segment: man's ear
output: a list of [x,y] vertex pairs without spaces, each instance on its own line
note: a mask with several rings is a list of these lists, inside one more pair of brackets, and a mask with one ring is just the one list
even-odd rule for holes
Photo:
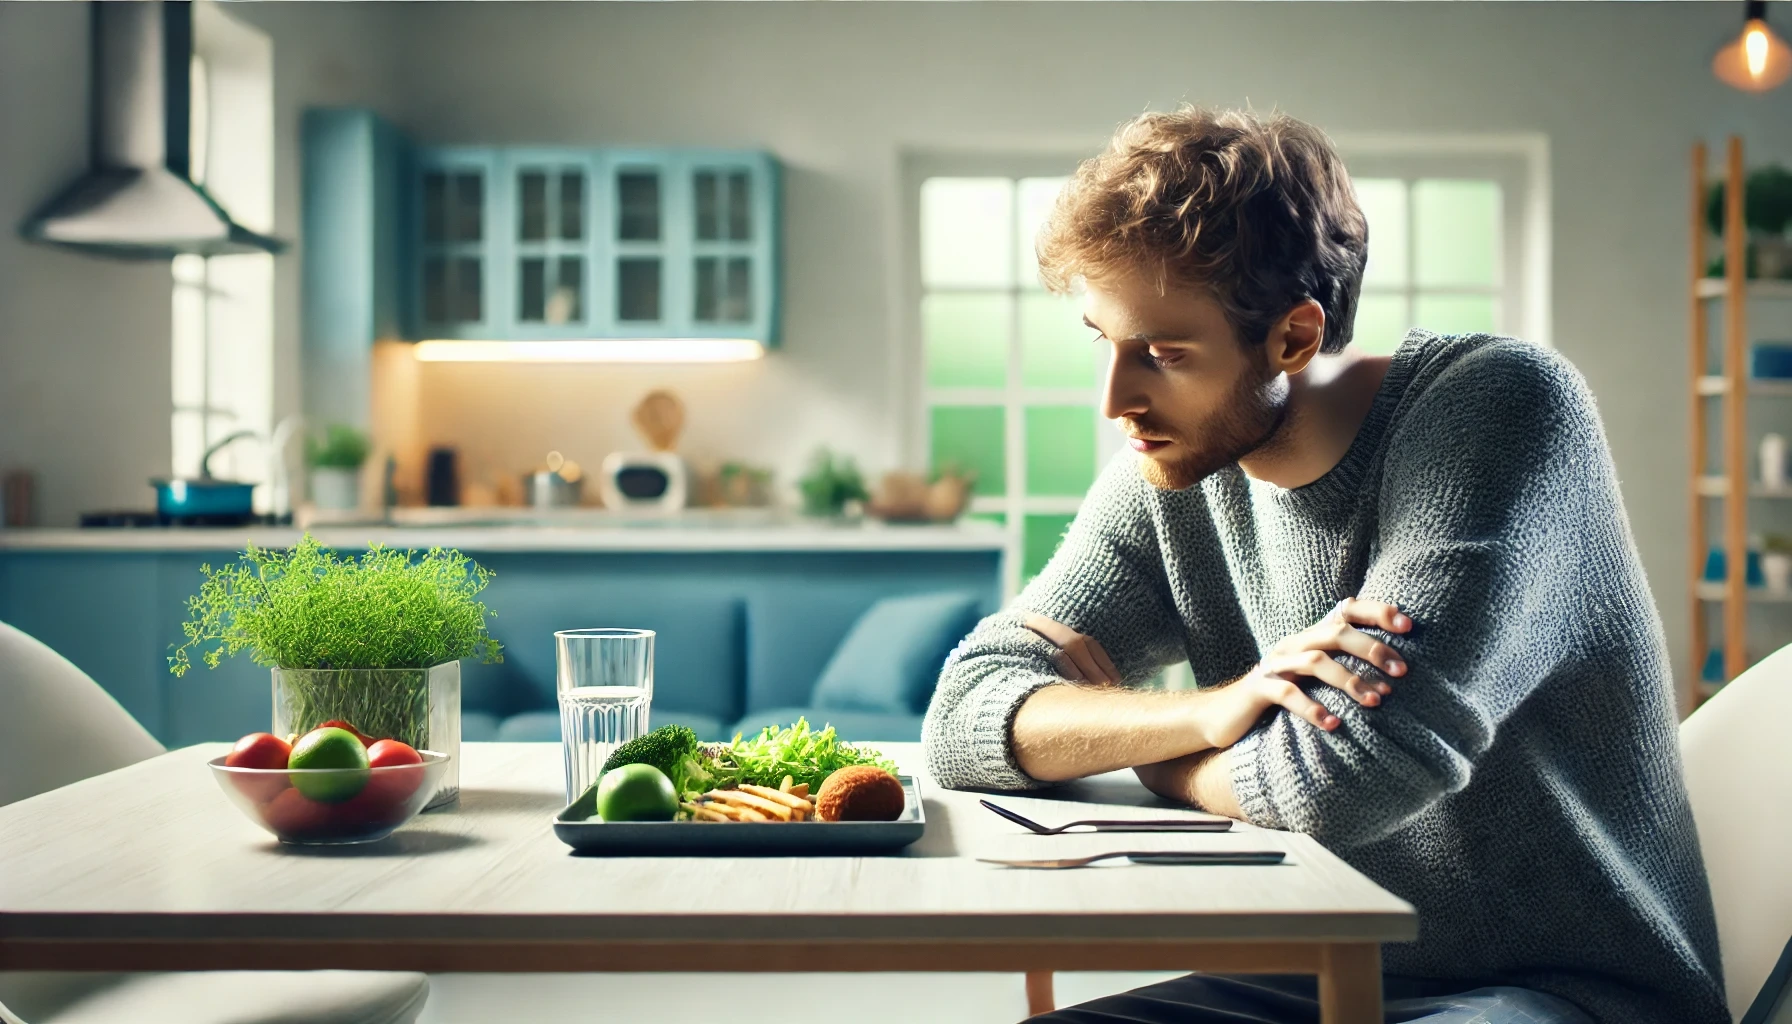
[[1294,374],[1304,369],[1319,352],[1325,333],[1325,313],[1319,303],[1311,298],[1290,309],[1269,331],[1266,348],[1271,368],[1280,372]]

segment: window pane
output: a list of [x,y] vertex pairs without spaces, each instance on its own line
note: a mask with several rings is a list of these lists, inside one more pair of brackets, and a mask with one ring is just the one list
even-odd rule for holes
[[626,321],[656,321],[660,319],[660,261],[655,258],[635,258],[618,260],[617,318]]
[[463,173],[455,175],[456,189],[455,212],[452,238],[459,241],[478,242],[482,237],[483,197],[483,177],[477,173]]
[[1033,496],[1079,496],[1085,493],[1093,482],[1096,470],[1095,434],[1096,422],[1092,408],[1085,406],[1027,407],[1025,414],[1026,480],[1027,494]]
[[1017,194],[1018,208],[1016,263],[1018,283],[1023,288],[1042,289],[1037,270],[1036,239],[1067,179],[1060,177],[1048,178],[1024,178],[1019,181]]
[[442,172],[430,172],[423,175],[423,203],[424,241],[439,244],[447,239],[447,178]]
[[454,281],[452,297],[452,318],[464,322],[477,322],[482,320],[482,262],[476,257],[464,257],[454,260]]
[[546,268],[544,259],[537,257],[522,259],[519,264],[519,293],[518,316],[520,320],[538,322],[545,320],[546,292]]
[[935,406],[930,411],[931,455],[932,467],[937,470],[951,469],[976,475],[972,490],[975,495],[1001,495],[1004,491],[1005,467],[1004,409],[999,406],[973,406],[959,407]]
[[558,262],[558,282],[546,305],[545,316],[549,324],[562,324],[583,320],[582,303],[584,276],[583,258],[579,257],[561,257]]
[[693,319],[699,322],[713,322],[719,319],[720,291],[719,273],[720,261],[714,257],[698,257],[695,261],[695,285]]
[[1493,286],[1498,284],[1500,199],[1498,184],[1492,181],[1427,179],[1415,182],[1413,201],[1416,224],[1416,279],[1420,286]]
[[728,176],[728,211],[729,239],[737,241],[751,240],[751,206],[749,198],[749,178],[745,171],[735,171]]
[[932,387],[1005,387],[1007,340],[1010,327],[1011,298],[1004,293],[934,293],[922,299],[922,316],[927,386]]
[[1025,517],[1023,529],[1023,553],[1022,580],[1033,578],[1044,567],[1057,548],[1074,517],[1066,514],[1032,514]]
[[1020,331],[1022,350],[1022,382],[1026,387],[1096,387],[1100,353],[1092,340],[1096,334],[1082,323],[1080,302],[1071,297],[1036,292],[1023,294],[1020,299]]
[[694,185],[696,216],[696,236],[698,240],[712,241],[720,239],[720,194],[718,178],[714,171],[699,171],[694,174]]
[[1363,279],[1366,285],[1402,287],[1408,282],[1408,227],[1406,185],[1401,179],[1362,178],[1353,182],[1358,201],[1369,226],[1369,255]]
[[650,171],[622,172],[617,178],[619,211],[618,238],[627,241],[652,241],[660,238],[659,181],[658,174]]
[[579,171],[570,170],[562,172],[560,179],[559,218],[560,228],[559,237],[568,240],[578,240],[583,238],[584,201],[584,174]]
[[971,287],[1007,287],[1013,283],[1013,181],[1001,178],[931,178],[921,187],[921,238],[923,281],[928,286]]
[[425,322],[435,324],[445,323],[448,319],[448,307],[447,260],[438,256],[425,258],[423,265],[422,284],[423,318]]
[[1419,295],[1415,302],[1417,326],[1440,333],[1492,333],[1497,330],[1494,296],[1485,295]]
[[1353,350],[1370,355],[1390,354],[1398,348],[1410,323],[1407,311],[1407,302],[1404,295],[1374,294],[1370,293],[1360,296],[1350,345]]
[[723,290],[723,299],[721,311],[721,319],[728,322],[744,322],[751,319],[751,299],[750,260],[745,257],[734,257],[726,260],[726,278]]
[[547,237],[547,177],[542,171],[523,172],[519,177],[520,204],[518,238],[523,241],[540,241]]

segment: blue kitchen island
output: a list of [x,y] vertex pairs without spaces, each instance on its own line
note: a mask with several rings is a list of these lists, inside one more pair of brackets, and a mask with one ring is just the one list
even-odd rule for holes
[[[488,626],[504,648],[503,664],[463,664],[464,733],[468,739],[555,739],[553,631],[595,626],[641,627],[657,631],[654,719],[689,723],[708,739],[800,713],[828,719],[851,739],[916,739],[925,699],[893,701],[877,689],[892,660],[928,658],[935,671],[944,651],[904,649],[904,637],[891,636],[888,651],[867,648],[863,629],[851,648],[860,663],[828,664],[861,617],[885,599],[927,595],[974,610],[969,622],[999,607],[1006,540],[1001,528],[981,523],[940,526],[833,525],[796,519],[720,526],[715,521],[610,524],[589,517],[557,523],[418,526],[328,526],[310,531],[322,542],[347,553],[376,542],[400,549],[457,548],[496,573],[483,598],[494,613]],[[169,529],[0,531],[0,619],[47,643],[89,674],[168,746],[229,739],[269,726],[270,674],[246,655],[174,679],[166,663],[205,565],[227,564],[248,544],[285,547],[300,539],[297,529]],[[840,681],[863,669],[867,692],[842,696]],[[826,669],[834,697],[817,706],[814,691]]]

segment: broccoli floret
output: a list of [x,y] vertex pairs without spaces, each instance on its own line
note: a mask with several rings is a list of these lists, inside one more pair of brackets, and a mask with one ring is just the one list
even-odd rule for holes
[[661,727],[618,746],[604,763],[600,775],[620,766],[630,764],[649,764],[666,774],[678,790],[680,779],[686,774],[685,763],[694,760],[700,743],[693,730],[686,726],[674,724]]

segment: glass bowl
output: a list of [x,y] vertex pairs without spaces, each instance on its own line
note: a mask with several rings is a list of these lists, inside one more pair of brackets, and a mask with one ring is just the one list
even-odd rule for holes
[[359,769],[259,769],[227,766],[223,755],[208,762],[221,789],[246,816],[285,843],[303,845],[338,845],[373,842],[385,838],[419,812],[436,791],[452,758],[444,753],[419,750],[423,763]]

